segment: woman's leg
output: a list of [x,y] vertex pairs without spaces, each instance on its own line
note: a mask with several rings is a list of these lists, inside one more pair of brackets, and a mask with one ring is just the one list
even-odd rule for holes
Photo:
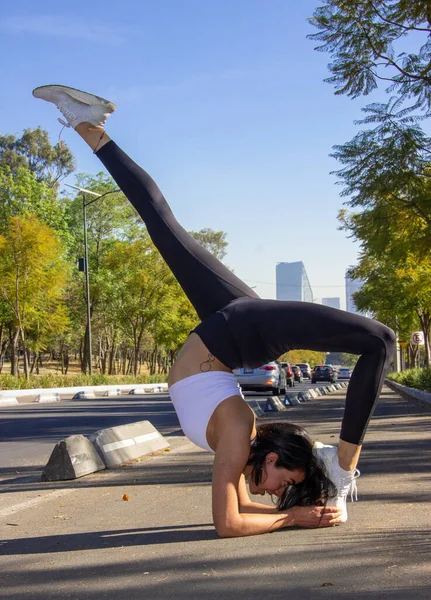
[[312,303],[260,300],[243,303],[241,308],[244,312],[242,328],[248,323],[256,327],[263,346],[268,348],[274,357],[292,349],[304,349],[322,351],[339,351],[360,355],[349,383],[340,437],[339,455],[340,465],[346,470],[351,470],[356,467],[363,438],[395,351],[395,336],[392,330],[377,321],[355,314]]
[[143,219],[151,238],[175,276],[202,320],[206,317],[238,298],[246,296],[257,298],[257,294],[237,277],[209,252],[200,245],[177,221],[161,192],[149,175],[135,163],[104,133],[103,128],[97,128],[87,123],[82,123],[75,127],[80,136],[88,143]]

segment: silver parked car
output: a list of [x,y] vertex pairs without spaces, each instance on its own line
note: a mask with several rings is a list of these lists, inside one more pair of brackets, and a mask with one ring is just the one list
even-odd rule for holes
[[233,371],[234,376],[240,385],[243,391],[271,391],[273,395],[278,395],[286,392],[286,375],[284,370],[278,362],[273,361],[254,369],[240,368]]
[[297,366],[301,369],[303,377],[311,380],[311,368],[309,364],[307,363],[297,363]]
[[352,369],[348,368],[341,367],[338,371],[338,379],[350,379],[351,375],[352,375]]

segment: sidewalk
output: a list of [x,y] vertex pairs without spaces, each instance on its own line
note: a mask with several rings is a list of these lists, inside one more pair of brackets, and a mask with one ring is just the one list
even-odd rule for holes
[[[182,437],[171,437],[172,451],[116,471],[104,472],[73,481],[56,484],[31,483],[6,489],[0,500],[0,543],[1,599],[24,600],[139,600],[214,600],[224,595],[230,599],[310,600],[316,598],[424,600],[431,597],[431,451],[431,408],[402,398],[389,388],[385,388],[371,424],[359,465],[362,475],[358,482],[359,503],[349,504],[349,521],[341,527],[318,530],[287,529],[275,533],[245,538],[219,539],[213,528],[211,518],[211,454],[202,451]],[[336,443],[344,401],[344,390],[293,408],[270,418],[287,419],[306,426],[312,435],[325,443]],[[121,500],[128,493],[129,501]]]

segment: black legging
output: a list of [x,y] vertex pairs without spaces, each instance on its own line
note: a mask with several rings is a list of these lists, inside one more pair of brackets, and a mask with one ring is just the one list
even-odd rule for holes
[[[360,355],[349,384],[340,438],[355,445],[361,443],[394,353],[395,339],[393,331],[379,322],[351,313],[312,303],[263,300],[192,237],[177,221],[158,187],[148,174],[128,157],[114,142],[109,141],[96,154],[143,219],[151,238],[193,305],[203,322],[197,329],[197,333],[205,333],[205,323],[211,323],[217,312],[232,320],[231,337],[214,342],[216,348],[220,347],[220,353],[214,352],[215,356],[232,368],[242,366],[223,358],[231,355],[227,344],[235,345],[245,362],[274,360],[287,350],[295,348],[323,351],[341,351]],[[210,350],[212,346],[201,336]]]

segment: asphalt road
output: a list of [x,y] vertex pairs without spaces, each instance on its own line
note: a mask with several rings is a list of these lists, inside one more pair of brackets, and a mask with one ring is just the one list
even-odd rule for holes
[[[431,449],[431,408],[402,398],[385,387],[371,423],[360,462],[359,501],[348,506],[349,521],[341,527],[317,530],[286,529],[273,534],[223,540],[217,537],[211,521],[211,470],[213,455],[197,448],[181,435],[168,436],[172,450],[120,469],[104,471],[71,482],[43,483],[35,479],[23,481],[21,467],[16,479],[5,482],[0,490],[0,597],[9,600],[145,600],[219,600],[223,595],[233,600],[286,600],[342,599],[349,600],[428,600],[431,596]],[[336,443],[344,404],[344,390],[271,415],[274,419],[289,419],[307,427],[311,435],[325,443]],[[127,400],[115,417],[111,399],[91,402],[93,422],[80,421],[83,427],[91,427],[99,418],[146,417],[145,412],[161,414],[169,427],[169,416],[160,409],[168,403],[162,396]],[[41,416],[51,409],[60,413],[42,433],[49,444],[63,432],[61,418],[77,409],[80,420],[89,410],[89,404],[64,402],[64,406],[38,407]],[[31,440],[31,428],[22,430],[23,441],[9,433],[8,444],[23,446]],[[33,408],[24,406],[14,410],[15,415]],[[34,412],[26,417],[36,423]],[[2,421],[9,410],[2,410]],[[126,492],[130,501],[121,499]]]
[[[18,480],[6,482],[0,490],[0,597],[9,600],[141,600],[218,600],[223,596],[235,600],[287,600],[428,600],[431,596],[431,449],[431,408],[401,398],[385,387],[371,423],[360,462],[359,501],[348,506],[349,521],[340,527],[320,530],[286,529],[273,534],[219,540],[211,523],[211,470],[213,455],[197,448],[181,435],[169,436],[171,451],[120,469],[104,471],[70,482],[46,483]],[[344,390],[271,415],[271,419],[287,419],[306,426],[312,436],[326,443],[336,443],[344,404]],[[105,400],[91,403],[95,423],[99,415],[109,418],[115,404]],[[139,407],[139,399],[135,399],[116,416],[146,417]],[[46,442],[63,432],[60,415],[44,432]],[[141,399],[150,414],[167,403],[163,397]],[[31,440],[31,427],[22,441],[17,437],[5,443],[20,446]],[[65,402],[63,416],[77,406]],[[80,413],[90,405],[80,403]],[[129,501],[123,501],[123,493],[128,493]],[[6,408],[0,420],[5,420]]]

